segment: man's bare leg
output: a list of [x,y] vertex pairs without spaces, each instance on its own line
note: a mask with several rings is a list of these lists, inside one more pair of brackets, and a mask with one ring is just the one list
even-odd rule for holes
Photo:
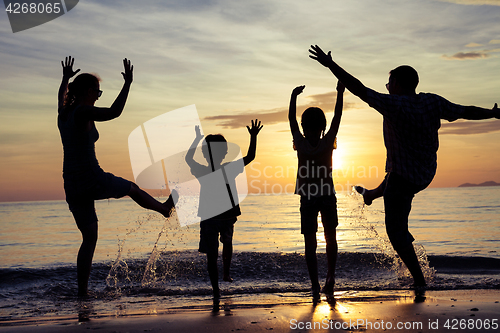
[[416,254],[413,245],[411,245],[405,248],[397,250],[396,251],[403,262],[409,270],[414,280],[414,287],[422,287],[426,286],[425,278],[422,271]]
[[378,198],[382,197],[385,189],[385,179],[377,188],[370,190],[367,189],[361,186],[354,186],[355,190],[363,196],[364,202],[367,206],[371,205],[374,200]]

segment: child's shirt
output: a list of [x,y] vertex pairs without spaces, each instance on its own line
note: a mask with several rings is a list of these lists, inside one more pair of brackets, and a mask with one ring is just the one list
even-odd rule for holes
[[295,193],[302,196],[313,197],[326,196],[335,194],[332,175],[332,156],[335,140],[334,131],[329,131],[324,137],[320,139],[317,145],[313,147],[300,131],[292,132],[295,147],[297,151],[298,161],[298,166]]
[[200,193],[198,215],[202,221],[212,218],[217,219],[229,219],[241,215],[236,184],[236,179],[239,174],[243,172],[244,168],[243,159],[231,162],[222,164],[219,169],[212,171],[212,167],[203,165],[193,161],[191,165],[191,172],[198,180],[200,184]]

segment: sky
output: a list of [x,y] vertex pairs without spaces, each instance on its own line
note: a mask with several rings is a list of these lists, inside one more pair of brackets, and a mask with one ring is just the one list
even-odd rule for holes
[[[287,119],[287,110],[291,91],[298,85],[306,85],[305,91],[298,99],[298,114],[308,106],[318,106],[325,110],[328,122],[332,119],[336,95],[336,79],[329,71],[308,57],[308,47],[313,43],[331,52],[334,60],[370,88],[384,93],[390,70],[402,64],[412,65],[419,73],[421,80],[416,92],[434,92],[455,103],[490,108],[500,101],[500,0],[321,0],[301,1],[251,0],[245,1],[223,0],[150,1],[120,0],[81,0],[70,12],[48,23],[17,33],[12,32],[6,12],[0,12],[0,201],[49,200],[64,199],[62,175],[62,147],[56,123],[57,93],[62,75],[61,60],[70,55],[75,58],[75,68],[100,75],[103,94],[95,106],[110,106],[122,86],[122,58],[129,58],[134,66],[134,82],[123,114],[113,121],[96,124],[101,137],[96,144],[97,157],[103,170],[134,181],[128,149],[128,135],[144,122],[166,112],[195,104],[205,133],[222,133],[229,141],[239,145],[245,155],[250,138],[245,127],[253,118],[262,120],[264,127],[258,137],[257,158],[246,168],[250,193],[275,194],[292,193],[297,163]],[[500,120],[472,121],[442,122],[437,174],[430,187],[454,187],[466,182],[477,183],[492,180],[500,182]],[[384,177],[385,151],[382,135],[382,117],[358,98],[346,91],[343,117],[338,136],[338,148],[334,154],[334,176],[337,190],[349,190],[352,185],[376,186]]]

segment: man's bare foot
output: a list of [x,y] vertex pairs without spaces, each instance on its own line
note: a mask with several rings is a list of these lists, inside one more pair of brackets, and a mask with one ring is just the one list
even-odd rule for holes
[[223,278],[223,282],[224,281],[232,283],[233,282],[233,278],[232,278],[229,276],[224,276]]
[[372,204],[373,200],[372,195],[373,190],[368,190],[361,186],[356,186],[354,187],[357,192],[363,196],[364,203],[368,206]]
[[415,293],[415,297],[414,302],[416,303],[420,303],[425,301],[426,299],[425,294],[427,289],[427,285],[425,284],[423,285],[413,285],[413,288]]
[[163,214],[166,218],[170,217],[173,211],[174,208],[175,210],[175,203],[177,203],[179,197],[178,193],[175,189],[173,190],[172,190],[170,195],[168,199],[163,203],[163,205],[165,208],[165,213]]
[[77,295],[77,298],[80,300],[84,300],[89,298],[88,292],[86,291],[79,291]]

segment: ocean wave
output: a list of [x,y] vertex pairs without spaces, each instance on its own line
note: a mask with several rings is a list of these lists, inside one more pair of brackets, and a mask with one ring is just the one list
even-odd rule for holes
[[[158,254],[153,264],[148,265],[148,259],[122,259],[118,261],[94,264],[91,279],[105,284],[109,288],[117,288],[143,286],[167,289],[171,286],[187,286],[199,283],[205,283],[207,279],[206,268],[206,256],[195,251],[169,251]],[[283,283],[299,283],[308,281],[308,274],[303,254],[291,253],[235,252],[233,256],[231,274],[238,281],[264,284],[276,282]],[[341,252],[338,256],[336,272],[337,283],[345,288],[358,287],[365,282],[379,279],[402,280],[398,273],[398,258],[379,253],[349,253]],[[76,269],[75,264],[57,267],[35,268],[8,268],[0,269],[0,289],[18,288],[24,285],[57,283],[74,284]],[[437,277],[441,274],[470,275],[500,275],[500,260],[496,258],[430,255],[427,263]],[[326,274],[327,260],[325,253],[318,253],[318,267],[321,276]],[[389,288],[396,289],[407,286],[394,284],[374,285],[373,288]],[[440,287],[431,283],[430,287]]]
[[[155,254],[153,262],[149,258],[135,259],[123,259],[118,261],[94,264],[90,280],[90,294],[95,306],[102,312],[109,312],[126,305],[139,311],[151,303],[169,303],[164,306],[196,305],[200,299],[209,300],[212,293],[206,269],[206,256],[195,251],[170,251]],[[9,321],[14,319],[53,315],[62,316],[74,313],[78,300],[76,296],[76,265],[65,265],[56,267],[36,268],[0,268],[0,321]],[[299,253],[236,252],[233,256],[231,271],[234,283],[220,283],[223,295],[285,295],[298,295],[309,297],[310,283],[304,256]],[[338,257],[336,273],[336,291],[406,290],[411,288],[411,280],[397,257],[378,253],[349,253],[341,252]],[[425,271],[430,290],[479,289],[500,289],[500,259],[479,257],[429,256]],[[320,279],[326,278],[327,262],[326,253],[318,253],[318,264]]]

